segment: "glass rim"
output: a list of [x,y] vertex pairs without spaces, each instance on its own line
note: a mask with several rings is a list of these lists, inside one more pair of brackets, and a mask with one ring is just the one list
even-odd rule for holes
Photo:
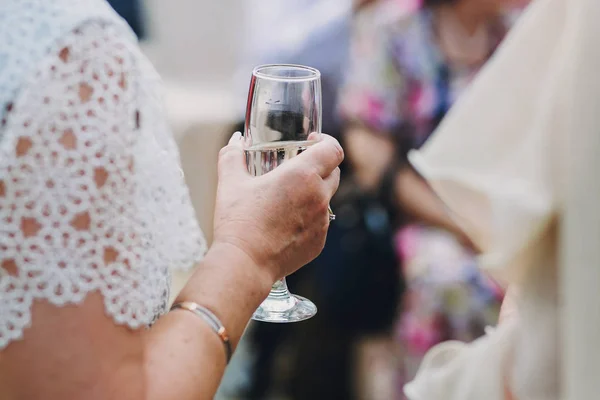
[[[287,82],[291,81],[296,82],[305,82],[317,80],[321,78],[321,74],[319,70],[315,68],[307,66],[296,64],[265,64],[257,66],[253,69],[253,75],[258,78],[270,80],[274,81]],[[261,71],[269,68],[287,68],[300,70],[309,72],[312,75],[300,77],[286,77],[278,76],[263,72]]]

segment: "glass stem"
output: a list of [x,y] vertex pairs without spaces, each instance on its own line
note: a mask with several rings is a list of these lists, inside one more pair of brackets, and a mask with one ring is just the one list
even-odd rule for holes
[[289,292],[285,278],[279,280],[274,283],[267,299],[278,300],[288,300],[291,296],[290,292]]

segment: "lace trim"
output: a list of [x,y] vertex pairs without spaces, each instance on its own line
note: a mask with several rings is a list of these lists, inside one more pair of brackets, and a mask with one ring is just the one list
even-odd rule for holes
[[[177,151],[162,111],[158,77],[119,25],[90,22],[61,40],[40,65],[38,71],[21,91],[17,99],[5,105],[5,114],[0,129],[0,206],[0,349],[22,335],[23,329],[31,323],[30,309],[34,300],[45,299],[57,306],[81,302],[89,292],[102,292],[107,313],[118,323],[136,328],[150,324],[165,309],[169,295],[169,267],[187,268],[199,261],[207,247],[198,226],[180,170]],[[16,46],[10,57],[20,57]]]

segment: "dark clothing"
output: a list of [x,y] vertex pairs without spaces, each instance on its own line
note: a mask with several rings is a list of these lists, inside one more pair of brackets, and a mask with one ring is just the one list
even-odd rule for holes
[[139,39],[143,39],[145,36],[144,26],[143,21],[142,8],[139,0],[108,0],[109,4],[113,7],[118,14],[126,20]]

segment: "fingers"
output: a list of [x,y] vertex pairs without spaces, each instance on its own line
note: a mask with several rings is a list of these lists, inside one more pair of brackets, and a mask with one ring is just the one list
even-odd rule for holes
[[341,146],[337,140],[330,136],[325,134],[320,134],[322,139],[310,147],[305,151],[290,161],[297,164],[300,163],[309,166],[314,169],[321,178],[326,178],[331,175],[334,170],[340,165],[344,158],[344,152]]
[[340,180],[340,171],[339,167],[336,167],[331,174],[324,179],[323,180],[325,187],[326,192],[330,199],[335,194],[339,186]]
[[314,132],[310,133],[307,139],[309,141],[317,141],[321,140],[321,133],[317,132]]
[[218,170],[218,174],[219,180],[227,179],[235,177],[240,178],[249,176],[246,164],[245,154],[243,149],[241,133],[239,132],[234,133],[229,141],[228,145],[222,148],[219,153]]
[[241,141],[242,137],[241,132],[238,131],[233,134],[228,143],[230,145],[238,145],[238,143],[241,147]]

